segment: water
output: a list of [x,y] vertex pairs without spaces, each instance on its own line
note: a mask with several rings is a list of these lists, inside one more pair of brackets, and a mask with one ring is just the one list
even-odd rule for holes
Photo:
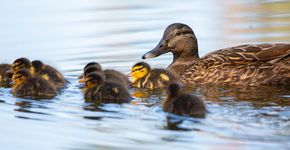
[[[141,59],[142,54],[153,48],[160,39],[166,26],[175,22],[183,22],[192,27],[198,37],[201,56],[214,50],[224,47],[248,43],[259,43],[290,42],[290,2],[279,0],[256,1],[252,0],[220,1],[209,0],[197,1],[169,1],[125,0],[120,1],[114,0],[105,1],[91,0],[47,0],[31,1],[10,0],[0,2],[0,62],[10,63],[16,58],[25,56],[31,59],[39,59],[60,69],[71,83],[63,92],[54,99],[37,101],[18,98],[13,97],[9,89],[0,88],[0,149],[70,149],[74,150],[109,149],[236,149],[290,149],[290,89],[271,88],[246,89],[220,89],[208,87],[199,87],[192,90],[205,100],[210,111],[206,119],[199,119],[174,117],[184,121],[180,124],[170,124],[160,106],[164,98],[164,93],[160,92],[151,93],[148,98],[135,98],[132,104],[94,106],[83,101],[82,94],[78,87],[77,77],[86,63],[92,61],[100,62],[106,68],[113,68],[128,74],[132,65]],[[154,67],[166,67],[171,61],[172,56],[168,54],[158,58],[147,60]],[[133,89],[129,92],[134,93],[138,89]]]

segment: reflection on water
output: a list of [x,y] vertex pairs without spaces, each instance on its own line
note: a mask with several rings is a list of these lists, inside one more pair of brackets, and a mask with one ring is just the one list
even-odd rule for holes
[[[0,88],[0,131],[3,136],[0,141],[1,149],[139,149],[270,149],[289,149],[290,125],[290,93],[289,88],[272,87],[242,88],[212,87],[200,87],[185,89],[194,93],[206,101],[209,112],[206,119],[198,119],[169,115],[162,111],[161,105],[165,97],[164,91],[152,91],[144,89],[130,89],[134,99],[130,104],[108,104],[102,105],[84,102],[77,79],[82,70],[83,65],[91,61],[98,61],[106,68],[113,68],[128,74],[132,65],[141,59],[142,54],[154,47],[159,40],[165,27],[174,22],[182,22],[192,26],[199,40],[200,54],[203,55],[213,50],[237,44],[268,42],[290,42],[290,2],[281,0],[255,1],[248,0],[244,1],[215,0],[194,1],[186,0],[181,2],[171,0],[164,2],[140,0],[136,1],[125,0],[121,1],[110,0],[105,3],[97,0],[84,1],[80,0],[69,1],[65,0],[58,1],[54,0],[33,1],[29,0],[24,2],[13,0],[0,2],[0,63],[11,63],[15,58],[25,56],[31,59],[40,59],[62,70],[70,83],[66,89],[53,100],[31,100],[16,98],[12,96],[10,89]],[[171,62],[172,56],[169,54],[155,59],[147,60],[154,67],[165,67]]]

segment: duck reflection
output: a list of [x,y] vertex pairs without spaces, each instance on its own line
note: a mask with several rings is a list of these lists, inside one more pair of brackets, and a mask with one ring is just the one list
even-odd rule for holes
[[255,107],[260,107],[272,105],[286,106],[290,106],[290,102],[289,100],[290,94],[290,90],[289,92],[290,87],[274,87],[268,86],[262,87],[264,86],[260,87],[239,87],[235,88],[223,87],[200,87],[200,94],[205,97],[207,101],[216,102],[226,103],[228,104],[231,102],[249,102]]
[[[46,103],[42,105],[37,103],[41,101],[33,100],[29,101],[23,100],[18,100],[20,101],[16,101],[15,104],[16,106],[20,106],[13,111],[22,112],[14,116],[17,118],[27,119],[34,120],[42,121],[45,119],[41,119],[42,117],[36,115],[52,115],[47,113],[41,112],[42,108],[43,109],[49,109],[46,107]],[[31,109],[36,109],[34,108],[41,109],[40,111],[37,111]],[[42,100],[41,104],[43,102]]]

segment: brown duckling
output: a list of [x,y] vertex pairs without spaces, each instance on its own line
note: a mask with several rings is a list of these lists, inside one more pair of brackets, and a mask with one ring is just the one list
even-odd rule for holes
[[127,89],[122,85],[118,83],[106,81],[102,73],[94,72],[89,74],[88,74],[85,79],[85,92],[84,96],[85,100],[89,102],[106,103],[126,103],[130,101],[132,99]]
[[86,74],[88,74],[94,72],[99,72],[103,74],[104,74],[105,80],[107,81],[121,83],[119,84],[124,85],[124,87],[128,88],[131,84],[127,76],[120,72],[112,69],[109,69],[103,70],[100,64],[95,62],[89,62],[84,68],[84,73],[79,77],[80,79],[79,81],[83,83],[85,80]]
[[17,97],[30,98],[38,99],[43,98],[52,98],[57,95],[57,92],[55,88],[51,83],[44,79],[40,76],[33,76],[29,70],[25,68],[21,69],[20,69],[15,72],[12,78],[12,84],[13,82],[12,91],[13,95]]
[[169,85],[167,89],[167,96],[165,101],[163,105],[163,110],[166,112],[179,115],[185,115],[198,118],[203,118],[206,116],[207,110],[205,105],[203,101],[199,98],[192,94],[186,93],[181,92],[181,90],[179,84],[175,83],[173,83]]
[[9,64],[0,64],[0,87],[10,87],[10,84],[12,77],[13,74],[11,73],[6,72],[11,69],[11,65]]
[[67,82],[68,82],[59,71],[51,66],[50,66],[46,64],[42,64],[44,63],[38,60],[34,60],[36,61],[32,61],[31,64],[32,64],[31,69],[32,74],[37,76],[41,76],[50,82],[52,82],[56,89],[60,89],[64,87]]
[[264,44],[252,44],[242,45],[221,49],[210,53],[200,58],[198,52],[198,46],[197,39],[192,29],[187,25],[179,23],[175,23],[168,26],[164,32],[163,37],[155,48],[142,56],[143,59],[157,57],[165,53],[170,52],[173,54],[173,62],[167,67],[170,71],[178,75],[181,81],[189,85],[203,84],[220,85],[225,85],[249,86],[272,85],[290,85],[290,43]]
[[150,65],[148,63],[142,62],[137,62],[132,68],[131,77],[132,75],[132,82],[134,87],[143,88],[156,89],[163,88],[167,87],[167,85],[173,82],[178,82],[178,80],[175,75],[173,75],[170,71],[163,69],[151,69]]

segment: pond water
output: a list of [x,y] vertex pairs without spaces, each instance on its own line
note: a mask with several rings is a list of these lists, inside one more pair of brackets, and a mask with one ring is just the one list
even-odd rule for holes
[[[170,24],[176,22],[186,23],[193,28],[198,39],[201,56],[216,49],[241,44],[254,43],[290,42],[290,2],[281,0],[241,0],[233,1],[225,0],[179,1],[169,0],[165,1],[131,0],[41,0],[37,1],[31,0],[22,1],[18,0],[0,1],[0,63],[10,63],[18,57],[27,57],[31,59],[39,59],[60,69],[70,82],[67,88],[53,100],[31,100],[12,97],[10,89],[0,88],[0,150],[17,149],[61,149],[79,150],[104,149],[238,149],[290,149],[290,90],[286,88],[263,88],[229,89],[201,87],[191,90],[204,99],[210,112],[206,119],[199,119],[175,117],[184,121],[178,124],[167,124],[167,114],[162,111],[161,104],[164,99],[164,92],[151,92],[147,98],[134,98],[133,104],[109,104],[98,106],[84,102],[82,93],[78,87],[77,77],[81,72],[84,65],[91,61],[96,61],[102,64],[104,68],[113,68],[128,74],[132,65],[140,60],[143,54],[154,47],[160,39],[165,28]],[[165,68],[172,60],[171,54],[167,54],[161,57],[147,60],[152,66]],[[133,93],[139,89],[133,89],[129,92]]]

